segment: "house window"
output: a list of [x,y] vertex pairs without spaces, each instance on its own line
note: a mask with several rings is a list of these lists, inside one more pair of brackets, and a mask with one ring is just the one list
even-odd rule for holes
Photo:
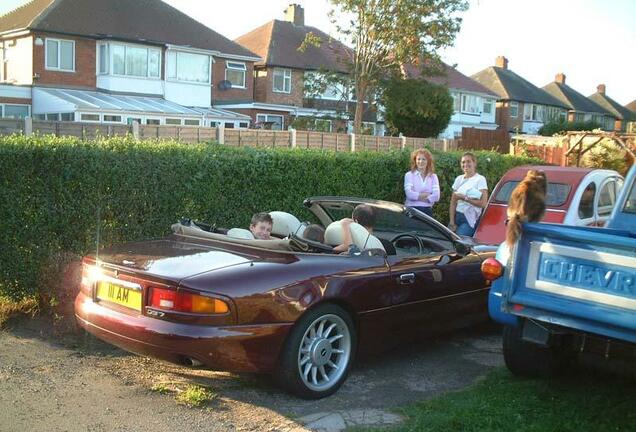
[[464,113],[475,114],[479,114],[479,98],[473,95],[461,94],[461,111]]
[[287,69],[275,68],[273,72],[273,91],[281,93],[291,93],[291,69]]
[[246,67],[245,63],[233,62],[227,61],[226,66],[225,79],[232,83],[232,87],[245,88]]
[[218,122],[214,121],[210,121],[210,122],[209,126],[213,128],[219,127],[218,126]]
[[210,56],[205,55],[188,53],[175,51],[169,51],[167,55],[167,79],[189,82],[202,83],[210,84]]
[[118,44],[110,44],[110,49],[112,57],[112,68],[113,74],[138,77],[145,77],[158,78],[160,75],[160,50],[151,48]]
[[136,122],[136,123],[140,124],[142,123],[142,119],[140,118],[136,118],[128,117],[126,121],[127,126],[128,125],[131,125]]
[[103,118],[103,122],[114,122],[121,123],[122,119],[122,117],[118,115],[104,115]]
[[184,121],[184,125],[193,126],[198,126],[200,125],[200,121],[199,120],[189,119],[185,119]]
[[83,121],[98,122],[100,121],[100,117],[99,114],[81,114],[80,116],[80,120]]
[[165,120],[165,124],[168,125],[181,125],[181,119],[166,118]]
[[511,119],[512,118],[517,118],[518,116],[518,112],[519,106],[518,102],[512,101],[511,101],[509,105],[509,110]]
[[45,61],[46,70],[56,70],[61,71],[74,72],[74,65],[75,43],[74,41],[55,39],[50,39],[46,38]]
[[332,130],[332,124],[331,120],[321,119],[315,119],[314,124],[314,129],[315,131],[326,132],[331,132]]
[[61,121],[74,121],[75,117],[74,118],[74,113],[60,113]]
[[28,105],[20,105],[4,104],[4,111],[2,116],[6,118],[24,118],[30,115],[30,110]]
[[484,99],[483,108],[483,113],[486,114],[490,114],[492,113],[493,101],[490,99]]
[[160,125],[160,120],[158,119],[146,119],[145,125]]
[[455,92],[451,92],[451,96],[453,100],[453,108],[454,112],[459,112],[461,108],[460,104],[461,100],[460,96],[459,94]]
[[240,122],[239,125],[240,128],[247,128],[249,127],[249,123],[247,122]]
[[99,73],[102,74],[108,74],[109,68],[108,49],[108,45],[106,44],[99,44],[98,48],[99,54]]
[[257,114],[256,118],[257,122],[263,124],[265,129],[278,130],[283,130],[284,123],[284,119],[282,115],[262,114]]
[[59,114],[57,113],[50,113],[45,115],[45,120],[50,121],[59,121]]
[[234,129],[235,126],[234,123],[230,122],[226,122],[225,124],[224,122],[224,127],[228,129]]

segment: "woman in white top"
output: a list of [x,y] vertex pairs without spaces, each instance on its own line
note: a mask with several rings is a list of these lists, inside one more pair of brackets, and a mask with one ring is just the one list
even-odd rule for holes
[[405,206],[413,207],[432,217],[432,207],[440,198],[440,192],[439,181],[435,171],[433,156],[427,149],[418,149],[413,152],[410,157],[411,165],[411,170],[406,173],[404,177],[404,188],[406,197]]
[[472,236],[475,231],[476,224],[481,214],[483,208],[487,205],[488,199],[488,192],[487,183],[485,177],[476,172],[477,161],[475,155],[469,152],[463,154],[460,163],[461,167],[464,173],[456,178],[452,186],[453,192],[450,203],[449,214],[450,222],[448,227],[459,235],[466,236]]

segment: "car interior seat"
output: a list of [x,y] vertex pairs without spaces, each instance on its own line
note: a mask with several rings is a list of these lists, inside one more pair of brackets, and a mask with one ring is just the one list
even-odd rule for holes
[[287,237],[293,234],[297,236],[302,237],[305,227],[306,226],[302,223],[292,214],[280,211],[273,211],[269,213],[273,220],[272,235],[280,237]]
[[255,238],[251,231],[241,228],[233,228],[227,231],[227,236],[235,238],[246,239],[255,239]]
[[[353,244],[357,246],[360,250],[371,249],[380,249],[386,251],[381,241],[376,237],[370,234],[366,228],[357,223],[351,223],[350,227]],[[344,239],[341,221],[335,221],[328,226],[325,232],[325,243],[332,246],[336,246],[343,243]]]

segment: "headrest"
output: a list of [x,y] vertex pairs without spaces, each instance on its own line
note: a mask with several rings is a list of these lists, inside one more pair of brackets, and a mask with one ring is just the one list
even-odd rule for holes
[[241,228],[233,228],[229,230],[228,229],[227,236],[235,238],[246,239],[253,239],[255,238],[251,231]]
[[305,226],[292,214],[280,211],[273,211],[269,213],[273,221],[272,234],[278,236],[286,237],[292,234],[302,236]]
[[[385,250],[382,244],[378,238],[370,234],[366,228],[357,223],[350,223],[350,229],[353,243],[361,250],[370,249],[378,249]],[[325,243],[332,246],[336,246],[342,244],[344,240],[342,225],[341,220],[330,223],[325,232]]]

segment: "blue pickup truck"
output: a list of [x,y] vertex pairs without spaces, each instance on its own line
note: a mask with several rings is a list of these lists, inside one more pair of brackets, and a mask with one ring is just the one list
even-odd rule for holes
[[576,227],[542,223],[524,223],[522,235],[506,262],[501,263],[492,258],[483,263],[482,272],[486,278],[493,281],[489,296],[489,313],[494,320],[504,325],[503,350],[506,365],[514,374],[526,376],[548,376],[559,372],[579,352],[593,352],[608,358],[626,355],[632,359],[636,358],[636,164],[630,171],[617,200],[616,205],[605,228]]

